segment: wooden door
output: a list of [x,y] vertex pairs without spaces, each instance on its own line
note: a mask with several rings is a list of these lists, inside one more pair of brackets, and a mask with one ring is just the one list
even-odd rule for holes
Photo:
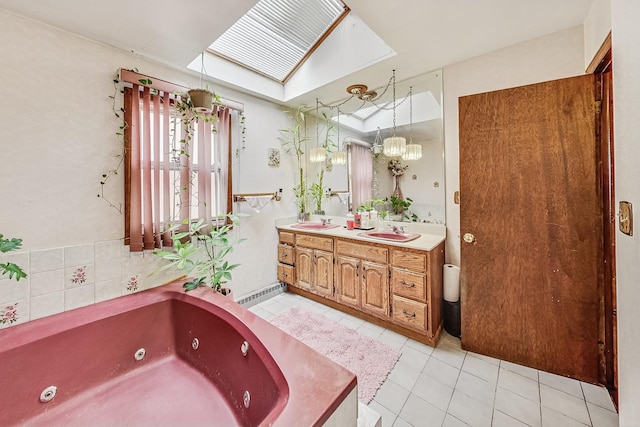
[[310,290],[312,281],[313,263],[313,251],[312,249],[296,247],[295,250],[296,256],[296,260],[295,264],[296,268],[296,285],[301,288],[306,290]]
[[602,269],[602,235],[601,192],[597,175],[598,145],[595,126],[597,117],[595,80],[593,74],[460,98],[460,182],[462,345],[465,349],[582,380],[596,382],[598,378],[598,287]]
[[314,250],[314,268],[312,286],[312,291],[317,293],[326,297],[333,297],[334,272],[333,253],[319,250]]
[[361,291],[360,287],[359,264],[359,260],[349,257],[337,255],[337,261],[336,284],[336,300],[340,303],[360,308],[360,301]]
[[389,315],[389,287],[388,266],[361,260],[362,270],[362,287],[361,306],[364,311],[377,316],[385,317]]

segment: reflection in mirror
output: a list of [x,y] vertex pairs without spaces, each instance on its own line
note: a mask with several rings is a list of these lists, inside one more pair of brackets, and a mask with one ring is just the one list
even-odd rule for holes
[[[392,206],[390,202],[394,193],[405,200],[404,221],[412,220],[445,224],[444,145],[442,111],[442,85],[441,70],[430,73],[396,83],[396,97],[394,102],[392,78],[386,86],[374,90],[366,89],[364,93],[345,99],[340,107],[340,116],[333,115],[332,120],[341,124],[341,141],[349,147],[349,162],[346,175],[341,175],[349,181],[345,184],[353,194],[351,211],[373,199],[387,199],[387,203],[375,209],[392,211]],[[400,157],[386,157],[382,151],[383,140],[395,134],[406,138],[407,144],[412,143],[421,145],[422,157],[416,160],[404,160]],[[371,184],[364,183],[369,196],[359,197],[354,192],[360,187],[362,173],[366,175],[371,170]],[[359,147],[367,147],[370,154],[369,164],[363,162]],[[398,160],[395,178],[388,165],[391,159]],[[411,198],[410,206],[406,206]]]

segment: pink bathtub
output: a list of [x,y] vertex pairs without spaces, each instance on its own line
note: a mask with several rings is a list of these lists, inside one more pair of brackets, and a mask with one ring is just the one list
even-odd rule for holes
[[228,299],[204,288],[185,295],[181,288],[181,281],[158,288],[0,330],[0,425],[61,425],[122,426],[127,425],[208,426],[261,425],[306,426],[323,424],[357,386],[355,376]]

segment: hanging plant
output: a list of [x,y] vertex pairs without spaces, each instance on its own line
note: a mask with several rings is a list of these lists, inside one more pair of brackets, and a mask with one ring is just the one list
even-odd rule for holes
[[191,89],[187,92],[192,105],[192,108],[196,111],[200,113],[212,113],[214,104],[216,98],[215,94],[207,89]]

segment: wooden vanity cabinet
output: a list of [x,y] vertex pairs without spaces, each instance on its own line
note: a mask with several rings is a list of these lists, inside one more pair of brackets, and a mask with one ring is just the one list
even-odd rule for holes
[[295,233],[280,231],[279,233],[278,256],[277,277],[279,281],[291,285],[295,285],[295,255],[294,251],[295,237]]
[[389,313],[388,254],[388,248],[369,244],[357,243],[336,238],[336,251],[338,262],[338,272],[336,276],[336,300],[344,301],[348,304],[375,316],[387,317]]
[[444,262],[444,252],[443,243],[431,251],[417,251],[405,249],[392,249],[390,254],[391,276],[391,293],[392,318],[395,323],[412,330],[432,336],[440,334],[442,320],[442,270]]
[[[279,266],[291,266],[295,280],[288,282],[291,291],[302,295],[408,336],[424,343],[435,346],[439,339],[442,328],[442,270],[444,262],[444,243],[429,251],[375,242],[364,242],[342,237],[335,237],[297,232],[286,232],[294,236],[284,236],[289,242],[283,242],[282,229],[278,254]],[[293,264],[286,264],[293,257]]]
[[333,298],[334,270],[333,239],[331,238],[299,234],[296,239],[295,254],[296,276],[296,286],[327,298]]

